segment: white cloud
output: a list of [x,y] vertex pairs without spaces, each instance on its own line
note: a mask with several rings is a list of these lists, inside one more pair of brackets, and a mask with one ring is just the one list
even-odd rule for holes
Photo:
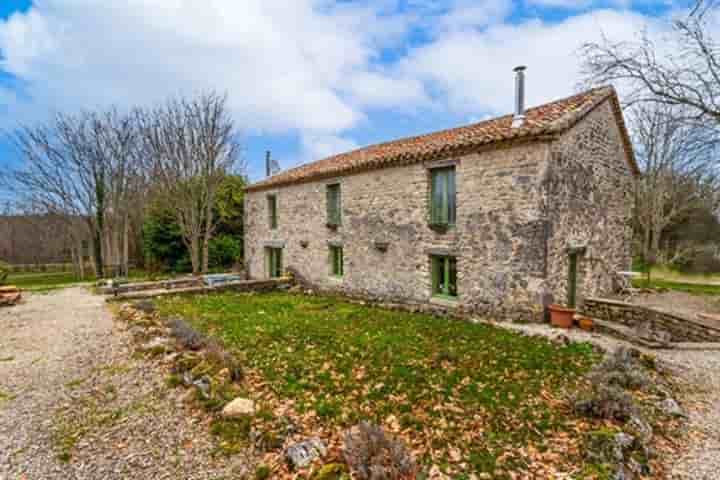
[[638,14],[627,11],[602,10],[570,17],[560,23],[546,23],[537,19],[518,24],[497,24],[481,31],[459,31],[439,38],[433,43],[414,49],[404,61],[401,68],[407,76],[422,78],[434,88],[454,112],[477,115],[488,112],[496,114],[510,113],[513,107],[514,84],[512,68],[518,65],[527,65],[527,98],[530,106],[566,96],[572,93],[581,77],[578,50],[585,41],[599,40],[603,33],[614,41],[632,39],[641,27],[650,25],[648,19]]
[[319,159],[356,149],[359,145],[353,140],[339,136],[327,135],[315,135],[310,134],[302,136],[302,143],[304,155],[303,159],[305,162]]
[[[358,146],[350,137],[354,128],[383,109],[401,109],[412,114],[428,108],[436,114],[445,109],[472,119],[512,111],[514,65],[528,64],[528,101],[532,105],[571,94],[579,79],[578,47],[585,41],[599,38],[602,31],[612,40],[629,39],[649,19],[630,10],[596,10],[577,14],[550,24],[538,19],[518,22],[509,18],[520,2],[509,0],[452,0],[443,3],[426,0],[371,0],[367,2],[335,2],[331,0],[127,0],[123,2],[87,0],[43,0],[28,11],[0,22],[0,69],[19,77],[20,90],[0,89],[0,106],[11,120],[40,118],[53,110],[67,110],[111,104],[125,105],[154,103],[177,93],[191,93],[210,88],[228,93],[235,120],[251,134],[296,134],[301,140],[300,160],[312,160]],[[591,0],[526,0],[525,5],[568,7],[597,5]],[[630,0],[606,0],[619,6]]]
[[[421,85],[410,80],[407,89],[402,78],[384,79],[373,65],[380,49],[402,39],[407,24],[401,15],[382,15],[383,4],[358,6],[343,4],[336,6],[325,0],[266,1],[262,0],[211,0],[200,2],[189,0],[129,0],[125,2],[99,2],[92,0],[44,0],[23,14],[16,14],[0,25],[0,68],[20,78],[30,101],[18,106],[28,113],[41,114],[51,109],[72,109],[116,103],[121,105],[154,102],[176,93],[190,93],[209,88],[227,92],[238,123],[252,129],[277,131],[298,130],[337,132],[353,127],[363,118],[365,104],[378,104],[378,95],[373,89],[361,88],[370,78],[380,87],[414,92],[412,99],[421,97]],[[345,98],[351,84],[352,103]],[[381,99],[391,103],[392,96]]]

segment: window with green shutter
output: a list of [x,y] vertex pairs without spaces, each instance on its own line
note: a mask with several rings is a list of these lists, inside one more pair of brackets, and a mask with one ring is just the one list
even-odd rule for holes
[[332,226],[340,226],[342,221],[341,192],[340,184],[334,184],[326,186],[327,214],[327,225]]
[[457,283],[457,261],[455,257],[445,256],[436,256],[431,256],[432,272],[432,292],[433,296],[452,298],[458,298]]
[[277,210],[277,195],[268,195],[267,198],[268,204],[269,224],[271,229],[276,229],[278,225]]
[[430,170],[431,189],[430,198],[430,221],[431,225],[444,226],[450,226],[455,224],[456,218],[456,197],[455,166],[450,167],[438,168]]
[[332,276],[342,277],[344,274],[344,265],[343,246],[330,246],[330,267]]
[[271,278],[277,278],[283,276],[282,257],[282,248],[266,247],[266,259],[267,263],[268,275]]

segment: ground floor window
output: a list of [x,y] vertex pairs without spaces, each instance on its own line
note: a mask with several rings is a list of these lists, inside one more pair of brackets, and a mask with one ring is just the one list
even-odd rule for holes
[[457,261],[455,257],[447,256],[431,256],[432,270],[432,292],[434,296],[454,298],[458,297],[457,286]]
[[283,273],[282,260],[282,248],[267,247],[266,250],[267,267],[269,278],[276,278],[281,277]]
[[330,271],[333,276],[342,277],[344,273],[344,267],[343,246],[330,246]]

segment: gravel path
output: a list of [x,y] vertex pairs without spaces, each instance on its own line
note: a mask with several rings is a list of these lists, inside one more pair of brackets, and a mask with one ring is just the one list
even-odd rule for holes
[[688,392],[681,404],[690,417],[686,439],[686,452],[679,458],[667,458],[671,480],[717,480],[720,476],[720,351],[656,350],[647,350],[613,338],[576,329],[568,330],[560,330],[547,325],[527,324],[496,324],[532,335],[537,335],[556,339],[567,337],[571,340],[591,343],[606,351],[615,349],[620,345],[630,346],[655,355],[683,382]]
[[119,479],[124,478],[183,479],[237,478],[247,471],[247,460],[241,457],[216,457],[204,416],[189,409],[181,396],[185,392],[166,387],[161,366],[133,357],[128,335],[121,324],[115,324],[101,297],[92,295],[83,288],[72,288],[45,295],[32,295],[20,306],[0,310],[0,465],[0,479]]

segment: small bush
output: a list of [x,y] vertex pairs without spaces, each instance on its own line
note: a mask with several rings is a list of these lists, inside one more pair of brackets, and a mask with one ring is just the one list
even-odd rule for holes
[[588,417],[602,419],[612,419],[624,422],[636,414],[636,408],[632,397],[620,388],[616,386],[596,385],[588,395],[575,401],[574,409],[577,414]]
[[269,479],[272,472],[270,468],[266,465],[260,465],[256,468],[255,475],[255,479],[258,480],[264,480]]
[[354,429],[346,433],[343,454],[346,462],[356,477],[361,480],[393,480],[411,477],[417,470],[416,464],[410,453],[402,442],[387,435],[381,427],[363,421]]
[[207,362],[213,365],[219,370],[227,368],[230,374],[230,380],[235,381],[241,381],[243,378],[243,370],[242,363],[232,354],[226,350],[217,341],[209,340],[206,345],[205,358]]
[[645,388],[650,382],[650,378],[646,372],[641,360],[642,356],[638,350],[624,347],[618,347],[615,351],[607,356],[602,363],[595,367],[589,376],[591,383],[596,386],[616,386],[625,389],[635,390]]
[[205,337],[193,329],[188,323],[181,319],[176,318],[169,321],[168,324],[170,328],[170,334],[185,348],[189,350],[200,350],[206,345],[206,341]]
[[151,300],[140,300],[133,305],[135,309],[140,311],[146,314],[151,314],[155,312],[156,308],[154,302]]

